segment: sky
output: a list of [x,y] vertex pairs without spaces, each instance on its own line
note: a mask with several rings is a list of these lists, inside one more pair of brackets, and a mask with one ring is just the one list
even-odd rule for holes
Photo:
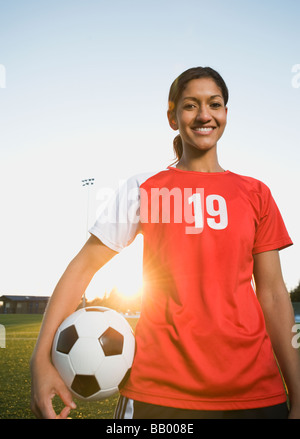
[[[300,280],[299,186],[300,140],[300,32],[299,27],[300,3],[296,0],[208,1],[196,0],[109,1],[95,0],[0,0],[0,186],[1,194],[0,261],[0,294],[50,295],[68,264],[84,244],[88,236],[87,230],[96,220],[103,188],[115,188],[127,178],[135,174],[163,169],[173,161],[172,142],[175,134],[169,127],[166,116],[169,87],[175,78],[188,67],[211,66],[223,76],[229,89],[228,118],[227,128],[218,145],[219,162],[223,168],[259,179],[269,186],[281,212],[294,245],[281,252],[282,269],[288,289],[294,288]],[[139,235],[135,242],[96,274],[87,291],[87,297],[101,296],[115,286],[126,295],[134,294],[142,283],[142,239]],[[82,179],[95,178],[94,186],[82,187]]]

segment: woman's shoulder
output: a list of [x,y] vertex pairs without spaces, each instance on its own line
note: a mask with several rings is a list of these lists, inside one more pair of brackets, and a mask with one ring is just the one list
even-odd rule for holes
[[253,191],[263,193],[269,192],[270,190],[267,184],[261,180],[257,178],[247,175],[240,174],[238,173],[230,172],[231,177],[235,180],[237,184],[243,185],[246,188]]

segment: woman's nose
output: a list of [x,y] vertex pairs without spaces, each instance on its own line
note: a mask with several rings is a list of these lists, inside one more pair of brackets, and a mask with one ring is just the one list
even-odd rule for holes
[[206,106],[201,106],[198,111],[197,114],[196,118],[197,120],[202,122],[203,123],[208,121],[212,118],[211,117],[209,110]]

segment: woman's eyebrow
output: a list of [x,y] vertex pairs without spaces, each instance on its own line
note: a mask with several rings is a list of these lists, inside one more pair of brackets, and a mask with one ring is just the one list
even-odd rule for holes
[[[191,100],[198,101],[198,99],[196,97],[192,96],[188,97],[190,96],[186,97],[185,96],[183,100]],[[209,97],[209,99],[213,99],[218,97],[222,99],[223,99],[223,96],[216,94],[217,95],[213,95]]]

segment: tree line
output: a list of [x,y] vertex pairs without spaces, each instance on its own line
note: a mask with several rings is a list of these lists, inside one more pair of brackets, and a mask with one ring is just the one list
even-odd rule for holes
[[[128,297],[121,294],[117,289],[118,288],[113,288],[111,292],[105,293],[103,297],[97,297],[94,299],[86,302],[86,306],[100,306],[105,307],[116,310],[121,313],[135,314],[140,311],[141,307],[141,290],[135,295]],[[79,307],[80,309],[82,306],[82,301]]]
[[290,293],[291,301],[294,302],[300,302],[300,280],[298,284],[292,291],[291,289]]
[[[141,301],[142,293],[140,290],[137,294],[130,297],[127,297],[121,294],[117,289],[118,288],[113,288],[111,292],[105,293],[103,297],[96,297],[95,299],[86,302],[86,306],[101,306],[113,309],[119,312],[123,313],[134,314],[141,311]],[[300,302],[300,280],[299,284],[293,289],[289,292],[290,296],[292,302]],[[82,301],[81,303],[78,308],[82,308]]]

